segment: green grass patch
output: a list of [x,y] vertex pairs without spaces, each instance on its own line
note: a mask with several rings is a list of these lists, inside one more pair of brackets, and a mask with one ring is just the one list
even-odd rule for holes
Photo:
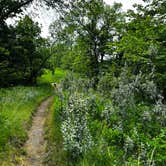
[[44,74],[40,77],[38,78],[38,82],[39,84],[43,84],[55,82],[59,83],[62,79],[63,78],[66,76],[67,72],[61,69],[57,68],[56,68],[54,72],[53,74],[53,72],[49,70],[45,70]]
[[37,107],[42,100],[51,94],[51,89],[47,87],[41,86],[43,87],[29,87],[17,86],[19,87],[5,88],[1,88],[0,91],[0,165],[13,165],[9,163],[16,163],[16,159],[19,154],[23,153],[22,147],[27,138],[27,130],[30,126],[31,124],[32,116]]
[[63,138],[60,129],[61,122],[60,117],[61,107],[61,103],[58,97],[56,96],[55,95],[52,106],[49,108],[51,109],[47,118],[46,123],[46,128],[45,135],[47,142],[47,154],[48,154],[46,158],[45,159],[45,163],[49,166],[66,166],[68,165],[67,160],[66,153],[63,148]]

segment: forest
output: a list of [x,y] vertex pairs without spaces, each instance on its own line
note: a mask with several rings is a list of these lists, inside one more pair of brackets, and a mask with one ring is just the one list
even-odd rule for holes
[[[111,5],[102,0],[0,0],[0,166],[166,166],[166,160],[166,0],[142,0],[143,3],[135,3],[132,9],[123,10],[123,4],[115,2]],[[38,8],[54,11],[56,19],[49,25],[49,37],[41,36],[42,26],[32,16],[25,13],[34,2]],[[8,23],[15,19],[14,23]]]

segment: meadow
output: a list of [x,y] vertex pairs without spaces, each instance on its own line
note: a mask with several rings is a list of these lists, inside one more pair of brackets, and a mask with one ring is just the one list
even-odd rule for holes
[[38,77],[37,82],[38,80],[38,84],[45,84],[54,83],[52,82],[60,83],[60,82],[62,79],[63,78],[66,76],[67,72],[68,71],[58,68],[57,68],[53,71],[55,72],[53,72],[49,70],[45,70],[43,74],[42,73],[41,77]]
[[[31,121],[37,107],[42,100],[49,96],[54,94],[54,98],[52,103],[49,108],[48,116],[46,117],[45,132],[45,138],[47,142],[46,154],[44,163],[49,166],[59,165],[60,166],[99,166],[124,165],[141,166],[146,165],[151,166],[154,164],[164,166],[165,162],[165,122],[165,105],[162,97],[158,92],[155,84],[151,78],[151,74],[145,78],[141,73],[135,76],[128,75],[128,71],[123,71],[118,78],[113,77],[108,74],[100,78],[97,88],[94,90],[92,81],[84,77],[79,77],[78,73],[74,73],[60,69],[56,69],[56,75],[52,75],[51,71],[46,71],[38,80],[39,86],[30,87],[20,86],[0,89],[0,109],[1,107],[0,118],[1,125],[0,132],[0,164],[4,166],[17,165],[22,160],[21,155],[27,155],[22,146],[27,139],[27,132],[31,125]],[[59,87],[55,89],[51,89],[49,84],[53,82],[57,82]]]
[[25,153],[22,147],[27,138],[27,130],[30,128],[31,124],[32,117],[36,109],[40,102],[50,95],[51,95],[51,90],[52,89],[47,86],[34,87],[16,86],[18,87],[4,88],[6,89],[2,88],[0,90],[0,165],[10,165],[13,161],[15,164],[18,162],[19,158],[18,156]]
[[[166,39],[166,0],[144,0],[140,3],[133,4],[128,10],[124,10],[122,3],[128,5],[125,1],[119,0],[112,4],[105,0],[72,0],[68,1],[56,0],[44,0],[40,1],[28,0],[0,0],[0,119],[0,166],[16,166],[20,163],[29,163],[25,165],[70,166],[166,166],[166,160]],[[45,13],[50,7],[54,18],[49,26],[49,34],[46,38],[42,36],[43,29],[37,21],[45,22],[44,18],[35,19],[34,15]],[[7,23],[10,19],[17,20],[14,24]],[[45,106],[41,109],[37,109],[41,102]],[[31,142],[40,142],[40,146]],[[27,149],[25,142],[30,144]],[[33,131],[38,134],[33,137]],[[27,8],[32,10],[27,13]],[[49,101],[45,100],[50,95]],[[32,132],[28,129],[32,126]],[[31,164],[37,162],[39,164]]]
[[[42,101],[49,96],[53,94],[53,89],[50,84],[53,82],[60,82],[61,79],[64,78],[67,72],[60,69],[56,69],[53,75],[50,70],[45,70],[44,74],[38,78],[37,86],[18,86],[6,88],[1,88],[0,91],[0,165],[8,166],[19,163],[22,159],[21,155],[25,155],[26,153],[23,148],[24,143],[27,139],[27,131],[30,129],[33,115],[34,115],[37,108]],[[54,108],[56,103],[53,104]]]

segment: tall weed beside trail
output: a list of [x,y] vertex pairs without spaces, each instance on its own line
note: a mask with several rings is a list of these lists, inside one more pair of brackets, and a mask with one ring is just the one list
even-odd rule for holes
[[61,85],[62,89],[67,91],[67,92],[71,94],[76,91],[81,93],[85,93],[85,94],[89,92],[90,91],[88,90],[93,88],[93,80],[91,80],[87,78],[78,78],[78,76],[76,76],[72,73],[68,73],[65,78],[61,80]]
[[64,147],[65,149],[69,154],[69,155],[72,159],[76,159],[81,155],[87,152],[93,146],[93,142],[91,134],[88,127],[88,119],[87,121],[88,115],[88,108],[87,101],[82,94],[76,93],[76,92],[70,96],[69,97],[66,107],[64,108],[63,115],[64,118],[62,122],[61,130],[63,134],[64,143]]

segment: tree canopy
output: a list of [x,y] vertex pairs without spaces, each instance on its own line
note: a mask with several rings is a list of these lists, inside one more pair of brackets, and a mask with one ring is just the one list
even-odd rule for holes
[[[85,0],[81,1],[77,0],[68,1],[54,0],[45,0],[41,1],[38,1],[38,3],[44,2],[48,7],[51,7],[57,11],[58,15],[57,19],[51,24],[50,29],[52,43],[52,47],[51,49],[53,57],[51,61],[56,61],[51,64],[61,67],[72,70],[90,78],[93,78],[97,84],[99,76],[111,68],[117,75],[123,66],[128,65],[132,73],[136,74],[140,69],[148,73],[152,66],[155,67],[156,81],[161,90],[165,92],[165,49],[165,1],[162,0],[158,1],[154,0],[146,1],[146,5],[135,5],[135,10],[130,10],[127,12],[122,12],[122,5],[118,3],[114,3],[112,6],[108,5],[102,0]],[[34,60],[37,64],[42,59],[38,59],[40,47],[44,47],[42,42],[46,42],[40,36],[40,30],[39,26],[26,16],[25,18],[20,20],[16,26],[10,26],[5,23],[7,18],[13,17],[22,12],[24,8],[33,2],[33,0],[23,0],[19,1],[15,0],[10,0],[6,1],[0,0],[0,6],[1,14],[0,19],[1,23],[0,28],[1,39],[0,37],[1,66],[5,74],[9,67],[12,68],[20,63],[20,68],[30,68],[28,69],[33,76],[33,70],[38,70],[30,67],[30,62],[33,67]],[[11,69],[9,73],[13,73],[15,71]],[[8,65],[11,63],[17,63],[14,65]],[[27,78],[27,71],[24,70]],[[29,63],[22,63],[26,61]]]

